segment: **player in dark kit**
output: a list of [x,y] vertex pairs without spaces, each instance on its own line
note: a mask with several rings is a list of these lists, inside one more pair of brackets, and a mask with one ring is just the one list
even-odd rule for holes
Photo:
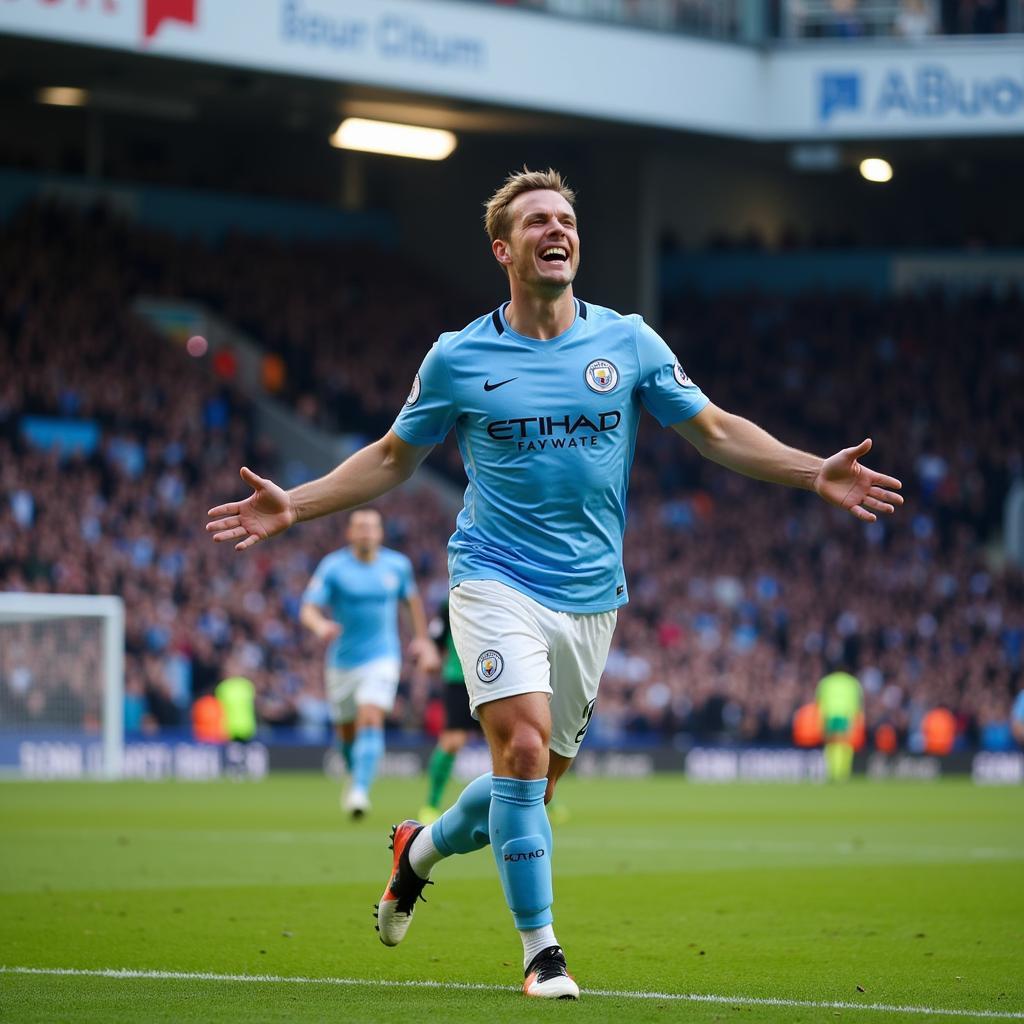
[[463,670],[451,631],[448,601],[439,608],[437,617],[431,624],[431,634],[441,651],[441,674],[444,696],[445,724],[428,764],[428,792],[426,801],[419,813],[420,820],[429,825],[439,817],[442,806],[443,794],[451,775],[457,753],[465,744],[471,733],[479,729],[478,722],[472,718]]

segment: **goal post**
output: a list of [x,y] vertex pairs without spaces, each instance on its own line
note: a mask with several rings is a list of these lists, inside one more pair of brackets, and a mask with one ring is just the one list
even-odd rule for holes
[[82,759],[82,774],[114,778],[121,776],[124,745],[125,623],[124,604],[121,597],[0,592],[0,761],[4,769],[24,772],[26,760],[53,751]]

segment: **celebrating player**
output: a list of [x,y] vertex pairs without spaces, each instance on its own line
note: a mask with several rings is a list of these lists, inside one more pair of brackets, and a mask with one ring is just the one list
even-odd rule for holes
[[340,749],[350,776],[350,785],[341,805],[353,818],[360,818],[370,809],[369,792],[384,750],[384,721],[394,704],[400,674],[401,658],[397,618],[399,601],[407,608],[414,636],[409,649],[423,670],[435,668],[438,656],[427,634],[424,610],[414,582],[412,566],[407,557],[383,546],[383,525],[379,511],[362,507],[350,515],[347,532],[348,546],[326,556],[317,567],[304,593],[299,620],[320,639],[329,643],[326,655],[326,689]]
[[449,547],[451,625],[474,711],[489,742],[493,771],[469,783],[455,804],[428,828],[408,819],[395,828],[392,872],[377,911],[379,934],[386,946],[402,942],[431,869],[443,858],[492,846],[504,892],[524,949],[525,994],[550,998],[579,997],[553,930],[551,833],[544,805],[576,754],[588,728],[617,613],[628,596],[621,560],[628,477],[642,408],[716,462],[751,477],[810,490],[865,522],[902,504],[899,481],[862,466],[870,439],[825,459],[787,447],[752,423],[710,404],[662,339],[636,315],[625,316],[575,298],[572,287],[581,257],[573,194],[556,171],[511,174],[487,204],[486,222],[492,253],[509,278],[510,300],[457,333],[443,334],[424,359],[405,405],[390,431],[325,476],[287,492],[243,468],[252,496],[211,509],[208,531],[242,551],[300,522],[364,503],[406,479],[454,426],[470,483]]

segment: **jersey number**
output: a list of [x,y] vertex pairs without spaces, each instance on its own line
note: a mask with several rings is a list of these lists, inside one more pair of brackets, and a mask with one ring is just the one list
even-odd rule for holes
[[582,726],[576,735],[575,742],[577,744],[581,743],[587,732],[595,707],[597,698],[595,696],[585,707],[583,713],[583,722]]

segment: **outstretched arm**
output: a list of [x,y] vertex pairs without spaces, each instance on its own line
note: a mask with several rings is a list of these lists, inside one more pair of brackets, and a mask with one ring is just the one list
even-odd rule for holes
[[861,521],[874,522],[878,513],[893,513],[903,502],[900,481],[869,469],[857,461],[871,449],[870,438],[853,448],[844,449],[826,459],[788,447],[750,421],[709,404],[691,419],[673,425],[674,430],[693,444],[703,456],[739,473],[753,478],[814,491],[825,501],[848,511]]
[[325,476],[286,491],[268,479],[259,477],[245,466],[240,471],[241,478],[254,489],[247,499],[217,506],[209,510],[210,521],[206,527],[216,542],[235,541],[235,549],[241,551],[284,531],[294,524],[360,505],[373,500],[408,479],[430,451],[432,446],[411,446],[390,430],[384,437],[355,453]]

